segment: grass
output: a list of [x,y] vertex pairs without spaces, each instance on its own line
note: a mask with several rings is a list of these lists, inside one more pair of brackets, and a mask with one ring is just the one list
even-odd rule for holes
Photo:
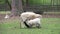
[[40,29],[34,28],[36,29],[32,28],[34,29],[20,29],[20,23],[18,19],[7,19],[2,22],[2,24],[0,21],[0,34],[60,34],[60,18],[44,18],[41,20],[42,24],[41,26],[43,27]]
[[[51,12],[50,11],[48,12],[44,12],[44,14],[60,14],[60,12],[53,12],[55,11]],[[12,12],[8,11],[0,11],[0,14],[10,14]]]
[[0,11],[0,14],[10,14],[12,12],[8,11]]
[[60,12],[55,11],[57,12],[52,11],[54,12],[44,12],[44,14],[57,14],[55,15],[60,14]]

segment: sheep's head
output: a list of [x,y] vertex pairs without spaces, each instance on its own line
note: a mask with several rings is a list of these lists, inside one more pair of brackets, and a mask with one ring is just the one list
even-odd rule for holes
[[38,18],[42,18],[42,15],[38,14],[36,14],[35,17]]

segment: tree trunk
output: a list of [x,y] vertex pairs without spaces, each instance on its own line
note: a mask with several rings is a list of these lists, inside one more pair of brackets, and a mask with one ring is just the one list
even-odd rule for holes
[[11,6],[12,6],[11,14],[12,12],[11,16],[16,16],[20,15],[20,12],[21,14],[23,10],[22,5],[22,0],[12,0]]
[[19,7],[18,5],[19,9],[19,10],[20,15],[23,11],[24,13],[23,9],[23,5],[22,2],[23,4],[22,0],[19,0]]
[[6,0],[6,2],[8,5],[11,11],[11,5],[8,0]]
[[29,1],[27,0],[26,1],[26,6],[30,5],[29,4]]

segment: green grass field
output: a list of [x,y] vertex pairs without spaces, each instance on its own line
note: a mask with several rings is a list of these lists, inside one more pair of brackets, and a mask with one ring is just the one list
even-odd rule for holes
[[12,12],[8,11],[0,11],[0,14],[10,14]]
[[0,34],[60,34],[60,18],[44,18],[40,21],[43,22],[41,24],[42,28],[40,29],[34,28],[36,29],[32,28],[34,29],[20,29],[20,23],[19,19],[7,19],[2,22],[0,22]]

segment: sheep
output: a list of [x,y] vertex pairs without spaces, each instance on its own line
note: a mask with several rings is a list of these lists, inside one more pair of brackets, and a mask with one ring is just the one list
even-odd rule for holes
[[24,21],[33,14],[36,14],[32,12],[25,12],[20,15],[20,20],[21,24],[20,24],[23,29],[26,23],[24,25]]
[[36,18],[31,20],[27,19],[26,22],[27,23],[29,28],[35,27],[40,28],[41,28],[40,24],[41,26],[40,20],[42,19],[38,18]]
[[36,18],[40,18],[43,17],[39,14],[37,14],[33,12],[25,12],[21,14],[20,17],[21,26],[23,29],[26,24],[26,22],[24,26],[24,22],[29,18],[29,20],[31,20]]
[[20,18],[24,19],[22,20],[25,21],[28,17],[32,17],[31,16],[36,14],[32,12],[31,12],[25,12],[21,14]]
[[28,18],[33,19],[39,17],[41,18],[42,16],[38,14],[32,13],[34,12],[25,12],[21,14],[20,18],[24,19],[22,20],[24,21]]

